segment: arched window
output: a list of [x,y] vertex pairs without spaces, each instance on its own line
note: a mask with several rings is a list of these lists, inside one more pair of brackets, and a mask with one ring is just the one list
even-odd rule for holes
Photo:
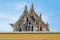
[[40,27],[40,31],[42,31],[42,27]]

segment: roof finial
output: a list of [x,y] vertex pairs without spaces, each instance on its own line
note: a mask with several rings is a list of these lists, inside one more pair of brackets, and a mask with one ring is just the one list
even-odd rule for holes
[[27,10],[27,5],[25,5],[25,10]]
[[27,5],[25,5],[24,12],[28,12],[27,7]]
[[32,9],[33,7],[33,2],[32,4]]
[[42,15],[40,12],[40,20]]
[[32,2],[31,9],[34,9],[33,4]]
[[23,14],[24,13],[27,13],[28,12],[26,3],[25,5]]

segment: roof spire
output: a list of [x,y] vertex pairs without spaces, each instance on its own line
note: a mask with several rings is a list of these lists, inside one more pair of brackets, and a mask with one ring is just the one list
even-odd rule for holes
[[25,4],[24,13],[28,12],[27,8],[27,4],[26,6]]
[[40,12],[40,20],[42,15]]
[[30,11],[34,11],[34,9],[33,2],[30,9]]
[[31,9],[34,9],[33,3],[32,2]]
[[25,10],[27,10],[27,5],[25,5]]
[[32,10],[33,8],[33,2],[32,4]]

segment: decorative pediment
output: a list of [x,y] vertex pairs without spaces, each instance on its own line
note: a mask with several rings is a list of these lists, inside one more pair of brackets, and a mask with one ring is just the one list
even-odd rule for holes
[[33,3],[30,10],[28,13],[27,6],[26,4],[25,7],[25,8],[22,15],[17,21],[15,24],[10,24],[14,29],[12,30],[17,31],[49,31],[48,25],[43,22],[41,17],[41,13],[39,18],[39,16],[38,16],[34,10]]

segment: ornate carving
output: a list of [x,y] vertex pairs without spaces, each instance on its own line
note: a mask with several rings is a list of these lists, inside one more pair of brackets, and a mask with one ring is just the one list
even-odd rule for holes
[[[10,24],[14,28],[14,31],[49,31],[48,24],[46,24],[41,20],[41,14],[40,14],[40,17],[36,14],[36,12],[34,11],[34,7],[33,4],[32,4],[30,11],[28,12],[28,10],[27,10],[27,5],[25,5],[25,8],[22,16],[20,17],[15,24]],[[25,17],[26,19],[24,19]],[[27,19],[29,19],[27,20]],[[24,21],[25,20],[25,21]]]

